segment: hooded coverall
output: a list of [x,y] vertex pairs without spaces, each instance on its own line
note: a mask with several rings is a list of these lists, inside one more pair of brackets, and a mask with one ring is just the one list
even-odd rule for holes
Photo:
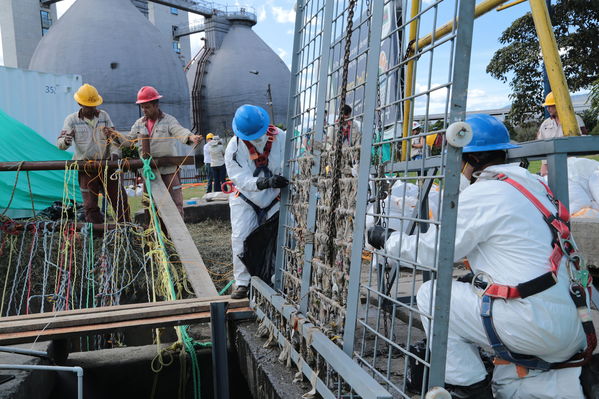
[[[495,283],[514,286],[537,277],[549,271],[552,235],[540,212],[523,194],[506,182],[480,179],[460,193],[456,230],[454,260],[467,257],[474,273],[485,272]],[[586,346],[585,336],[574,304],[569,294],[569,280],[563,257],[559,270],[557,285],[524,299],[495,300],[493,306],[493,321],[499,337],[512,352],[534,355],[548,362],[559,362],[567,360]],[[478,353],[478,347],[489,345],[480,315],[481,299],[471,284],[452,281],[445,382],[453,385],[468,386],[483,380],[487,373]],[[513,364],[495,366],[493,385],[496,398],[584,398],[579,381],[580,367],[546,371],[530,370],[526,377],[518,378]],[[437,229],[431,228],[417,240],[417,236],[403,236],[400,248],[400,235],[394,232],[386,242],[385,249],[390,254],[400,254],[403,259],[414,260],[416,253],[419,262],[428,265],[434,264]],[[515,165],[497,165],[486,168],[484,172],[503,173],[523,185],[551,211],[556,211],[538,177]],[[434,285],[426,281],[417,292],[418,308],[429,315],[432,311]],[[429,319],[421,317],[426,331],[430,329]]]
[[[280,189],[268,188],[260,191],[256,185],[258,178],[264,176],[263,171],[254,176],[256,168],[254,161],[250,159],[250,153],[244,142],[237,137],[233,137],[228,143],[225,153],[225,163],[228,175],[238,191],[257,206],[261,208],[266,208],[276,200],[280,193]],[[239,257],[243,252],[244,241],[253,230],[258,227],[258,217],[254,209],[239,196],[231,194],[229,201],[232,232],[231,239],[232,245],[234,276],[237,286],[249,286],[251,277],[246,267]],[[282,174],[284,156],[285,134],[282,130],[278,129],[278,133],[275,137],[268,159],[268,167],[272,174]],[[251,142],[259,153],[263,152],[267,139],[267,134]],[[279,206],[278,201],[267,213],[266,220],[279,211]]]

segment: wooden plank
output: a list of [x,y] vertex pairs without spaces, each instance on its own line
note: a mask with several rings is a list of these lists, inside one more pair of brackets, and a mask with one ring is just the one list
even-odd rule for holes
[[23,320],[53,317],[59,317],[63,315],[89,314],[112,310],[138,309],[142,310],[147,307],[151,307],[168,306],[174,304],[190,304],[201,301],[204,302],[220,302],[224,301],[233,303],[241,300],[232,300],[229,295],[226,296],[217,296],[205,298],[194,298],[182,299],[174,301],[145,302],[121,305],[89,308],[52,312],[38,313],[34,313],[26,315],[20,315],[0,317],[0,325],[4,322],[16,320]]
[[[195,294],[198,298],[216,296],[218,294],[202,258],[185,225],[184,221],[174,203],[168,191],[161,178],[157,178],[151,181],[151,187],[153,196],[159,215],[167,230],[170,238],[174,245],[182,264],[186,271],[188,279],[193,289]],[[159,172],[154,169],[155,176],[159,176]]]
[[[193,313],[184,315],[155,317],[141,320],[131,320],[91,325],[85,325],[63,328],[48,328],[40,330],[25,331],[17,333],[0,333],[0,345],[8,345],[32,342],[38,340],[48,340],[80,336],[84,335],[93,334],[111,333],[130,328],[137,327],[154,328],[168,326],[195,324],[205,322],[210,320],[210,311],[205,312]],[[226,314],[252,312],[252,309],[248,307],[241,307],[233,309],[229,309]]]
[[[125,321],[134,321],[165,316],[182,316],[191,313],[199,313],[209,311],[210,307],[210,301],[198,301],[194,303],[176,303],[166,306],[126,309],[115,309],[108,307],[105,311],[89,314],[64,314],[59,317],[55,314],[49,314],[45,318],[17,320],[0,323],[0,334],[16,333],[25,331],[38,330],[46,328],[62,328],[110,323]],[[229,307],[234,308],[243,307],[248,305],[247,300],[229,302]]]

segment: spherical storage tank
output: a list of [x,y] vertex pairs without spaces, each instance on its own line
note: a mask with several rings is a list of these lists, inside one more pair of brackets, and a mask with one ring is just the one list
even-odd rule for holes
[[[213,132],[221,135],[232,133],[231,123],[237,107],[247,103],[261,106],[271,114],[272,112],[276,124],[287,125],[287,118],[290,77],[290,72],[287,66],[281,59],[251,28],[254,22],[243,18],[237,18],[233,15],[227,18],[230,23],[229,30],[225,35],[220,46],[209,59],[205,67],[205,73],[201,82],[202,87],[199,104],[202,112],[194,111],[194,119],[200,117],[200,124],[196,119],[195,123],[201,133]],[[192,88],[197,69],[192,68],[188,73],[188,80]],[[272,98],[272,110],[271,108],[268,90],[269,85]]]
[[77,0],[53,26],[40,42],[30,62],[30,69],[44,72],[80,74],[84,83],[93,84],[99,91],[105,102],[98,108],[106,109],[118,130],[129,130],[134,122],[140,116],[139,107],[135,104],[137,91],[144,85],[155,86],[163,96],[161,100],[161,108],[178,119],[183,126],[190,127],[189,93],[185,74],[169,43],[129,0]]

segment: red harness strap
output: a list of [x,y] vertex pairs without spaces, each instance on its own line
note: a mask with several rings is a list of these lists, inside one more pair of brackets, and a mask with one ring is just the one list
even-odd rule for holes
[[547,185],[542,182],[547,192],[547,196],[556,206],[558,211],[556,216],[544,206],[532,193],[519,183],[503,174],[496,174],[495,179],[507,182],[523,194],[541,212],[553,235],[553,239],[552,243],[553,249],[549,259],[551,267],[551,271],[536,278],[516,286],[511,286],[496,284],[491,284],[486,288],[485,295],[497,298],[509,299],[524,298],[542,291],[556,284],[557,280],[557,274],[561,260],[564,255],[564,248],[569,254],[575,250],[567,239],[570,237],[569,218],[569,213],[563,204],[555,199],[552,192]]
[[250,159],[254,161],[256,168],[264,168],[268,166],[268,160],[269,156],[275,137],[278,133],[278,130],[275,126],[271,125],[268,128],[266,135],[268,136],[268,140],[262,153],[259,153],[253,144],[249,141],[243,140],[250,154]]

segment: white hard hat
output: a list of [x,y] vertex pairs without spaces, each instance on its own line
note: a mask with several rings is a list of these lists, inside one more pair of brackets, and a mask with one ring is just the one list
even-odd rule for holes
[[414,121],[412,126],[412,130],[417,129],[421,127],[420,123],[416,121]]

